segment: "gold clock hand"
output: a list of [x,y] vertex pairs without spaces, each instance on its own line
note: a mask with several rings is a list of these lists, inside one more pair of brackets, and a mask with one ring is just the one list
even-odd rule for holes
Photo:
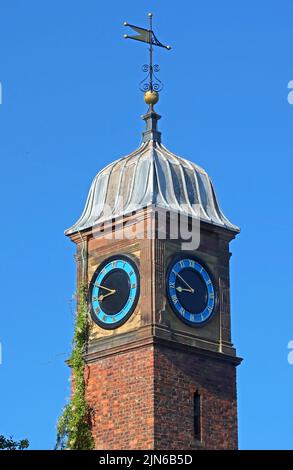
[[116,290],[107,288],[107,287],[97,284],[95,284],[95,286],[103,289],[108,291],[112,293],[116,292]]
[[105,299],[107,297],[114,294],[115,292],[116,294],[116,290],[110,290],[112,291],[104,295],[102,293],[98,298],[98,300],[101,301]]
[[184,292],[182,291],[193,293],[194,291],[194,290],[182,288],[183,287],[179,286],[175,288],[177,289],[176,290],[179,292]]
[[177,273],[177,275],[186,285],[190,290],[191,293],[194,293],[194,289],[187,283],[179,273]]

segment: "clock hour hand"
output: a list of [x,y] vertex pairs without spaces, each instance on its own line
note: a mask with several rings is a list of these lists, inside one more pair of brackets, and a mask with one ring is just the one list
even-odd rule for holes
[[107,297],[114,294],[115,292],[116,294],[116,290],[110,290],[112,291],[108,293],[103,295],[102,293],[98,298],[99,301],[101,301],[105,299]]
[[181,287],[182,286],[178,286],[177,288],[176,286],[176,290],[179,292],[184,292],[182,291],[193,293],[194,291],[190,289],[186,289]]
[[[194,289],[189,285],[179,273],[177,273],[177,275],[185,284],[188,288],[189,290],[188,292],[194,293]],[[183,288],[180,289],[184,290]],[[185,290],[186,292],[186,289]]]

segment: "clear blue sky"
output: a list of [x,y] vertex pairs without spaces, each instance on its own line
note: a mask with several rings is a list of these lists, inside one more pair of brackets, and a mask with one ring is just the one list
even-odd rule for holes
[[292,271],[293,260],[292,239],[293,160],[292,153],[293,107],[287,103],[287,84],[293,77],[292,32],[293,4],[291,0],[202,1],[184,0],[180,2],[127,0],[102,2],[69,0],[40,2],[36,0],[1,0],[0,79],[3,89],[3,102],[0,106],[1,204],[1,262],[0,266],[1,306],[0,339],[3,350],[3,363],[0,367],[1,433],[29,438],[32,449],[53,448],[55,441],[55,423],[69,391],[69,371],[63,362],[69,354],[73,323],[71,299],[75,289],[74,245],[62,234],[80,215],[92,178],[105,165],[136,148],[144,125],[139,116],[146,110],[138,85],[143,76],[140,68],[147,58],[146,46],[123,39],[123,20],[144,26],[148,10],[154,12],[154,23],[159,39],[173,46],[172,52],[158,49],[155,60],[161,64],[161,77],[165,85],[157,111],[163,116],[160,124],[164,143],[172,150],[204,167],[212,177],[223,209],[228,217],[243,230],[232,246],[232,308],[233,336],[239,355],[246,359],[238,369],[239,435],[241,449],[293,449],[293,367],[287,363],[287,343],[293,338]]

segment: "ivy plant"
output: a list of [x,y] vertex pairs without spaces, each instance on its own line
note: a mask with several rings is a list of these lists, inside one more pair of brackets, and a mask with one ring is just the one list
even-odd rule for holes
[[89,323],[88,319],[87,288],[83,283],[78,290],[78,302],[72,346],[72,353],[68,362],[72,369],[73,383],[71,400],[64,408],[57,425],[57,436],[56,449],[65,450],[89,450],[94,448],[94,443],[91,431],[91,421],[92,411],[86,400],[85,393],[85,368],[84,355],[88,339]]

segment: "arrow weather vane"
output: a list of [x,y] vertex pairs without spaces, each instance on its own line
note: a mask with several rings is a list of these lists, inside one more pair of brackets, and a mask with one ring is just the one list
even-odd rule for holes
[[167,46],[161,43],[157,38],[154,33],[152,29],[152,13],[148,13],[149,21],[149,29],[142,28],[128,23],[124,21],[124,26],[128,26],[134,30],[138,34],[131,36],[125,34],[124,38],[128,38],[147,43],[150,45],[149,50],[149,64],[145,64],[142,68],[144,72],[147,72],[147,76],[140,82],[140,87],[141,91],[146,92],[148,91],[153,92],[157,92],[162,90],[163,86],[162,82],[159,80],[155,74],[160,69],[158,64],[153,65],[153,46],[158,46],[170,50],[171,48],[169,45]]

